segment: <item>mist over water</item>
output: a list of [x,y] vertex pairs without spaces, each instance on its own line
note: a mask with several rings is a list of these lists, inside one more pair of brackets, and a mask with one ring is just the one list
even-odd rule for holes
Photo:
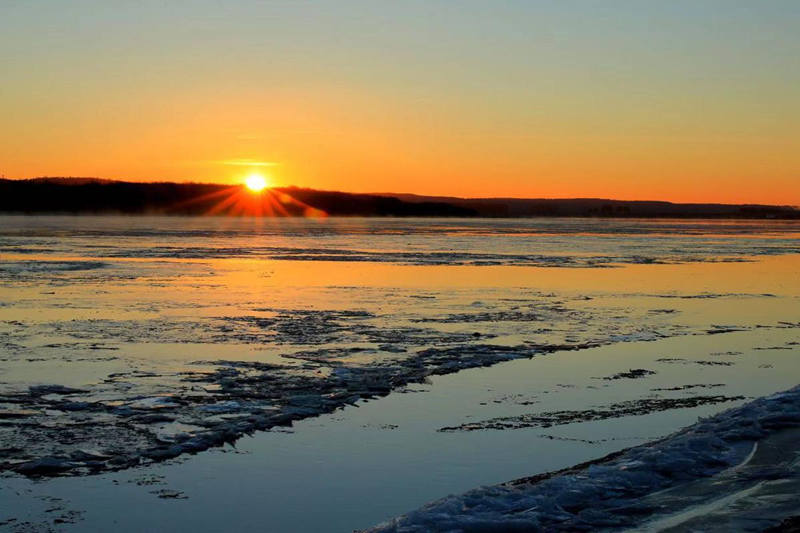
[[314,219],[291,218],[169,217],[0,217],[0,251],[16,253],[116,258],[256,258],[263,259],[384,262],[410,264],[445,264],[556,266],[604,266],[623,263],[714,261],[733,261],[755,256],[798,252],[798,223],[792,221],[584,219],[414,219],[344,218]]

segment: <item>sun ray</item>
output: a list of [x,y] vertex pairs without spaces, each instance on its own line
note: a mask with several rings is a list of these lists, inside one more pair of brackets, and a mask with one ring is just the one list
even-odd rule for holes
[[271,188],[267,179],[261,174],[255,172],[245,177],[241,185],[237,185],[198,195],[197,197],[177,203],[170,208],[174,212],[179,212],[186,207],[199,204],[205,208],[204,215],[219,215],[245,216],[257,218],[270,217],[287,217],[298,216],[310,218],[323,218],[327,216],[325,212],[311,206],[292,196],[289,191]]

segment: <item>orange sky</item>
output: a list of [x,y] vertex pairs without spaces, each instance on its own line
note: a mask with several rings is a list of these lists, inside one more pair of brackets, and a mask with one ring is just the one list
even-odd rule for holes
[[800,67],[800,38],[790,22],[800,13],[795,2],[773,2],[759,9],[731,2],[678,2],[672,7],[632,3],[578,4],[570,9],[546,3],[462,4],[431,2],[390,3],[240,4],[225,7],[204,2],[169,7],[149,1],[121,7],[88,1],[73,3],[18,3],[6,8],[0,24],[0,60],[5,70],[0,90],[0,173],[13,179],[46,175],[96,176],[117,179],[238,182],[253,170],[265,173],[274,184],[363,192],[408,192],[465,196],[574,197],[800,204]]

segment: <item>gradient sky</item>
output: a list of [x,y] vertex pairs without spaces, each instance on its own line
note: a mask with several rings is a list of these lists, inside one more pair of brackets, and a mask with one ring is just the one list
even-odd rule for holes
[[0,0],[0,173],[15,179],[45,175],[97,176],[122,179],[235,182],[256,168],[277,184],[363,192],[409,192],[471,196],[588,197],[800,204],[800,3],[796,1],[459,1],[363,1],[273,2]]

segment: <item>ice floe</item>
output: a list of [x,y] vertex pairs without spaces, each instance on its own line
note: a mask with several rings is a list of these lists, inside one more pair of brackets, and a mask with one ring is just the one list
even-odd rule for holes
[[[632,527],[643,523],[664,504],[654,494],[689,484],[703,478],[711,478],[747,462],[754,450],[753,444],[790,428],[800,427],[800,386],[784,392],[771,395],[700,421],[661,440],[614,453],[601,459],[552,473],[539,475],[493,486],[479,488],[458,496],[449,496],[368,530],[373,533],[410,533],[434,531],[465,532],[523,531],[583,531]],[[784,475],[795,477],[794,471],[771,471],[767,466],[748,473],[752,484]]]

